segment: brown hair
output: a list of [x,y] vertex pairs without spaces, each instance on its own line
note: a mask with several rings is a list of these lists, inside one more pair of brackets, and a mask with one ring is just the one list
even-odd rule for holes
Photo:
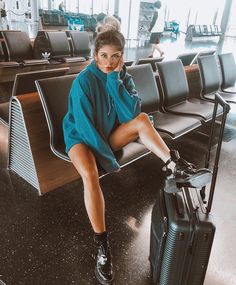
[[112,29],[113,30],[109,30],[99,33],[95,39],[94,46],[95,47],[94,50],[96,53],[100,50],[99,49],[106,45],[111,45],[116,46],[118,50],[123,52],[125,44],[125,39],[123,35],[123,34],[116,30]]

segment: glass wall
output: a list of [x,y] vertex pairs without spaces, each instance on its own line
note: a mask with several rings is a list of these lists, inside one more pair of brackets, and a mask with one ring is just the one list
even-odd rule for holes
[[186,31],[187,26],[191,24],[215,24],[220,25],[223,11],[225,4],[225,0],[197,0],[199,1],[193,0],[177,0],[179,1],[171,0],[162,0],[165,7],[166,20],[169,21],[176,20],[180,22],[180,28],[182,31]]
[[236,37],[236,1],[232,1],[231,13],[230,14],[229,23],[228,28],[226,32],[227,36],[229,36]]
[[[114,14],[114,12],[115,0],[101,0],[97,1],[93,0],[64,0],[65,10],[68,12],[82,13],[90,15],[94,14],[98,14],[102,12],[106,13],[107,14]],[[40,7],[43,9],[49,9],[51,10],[58,9],[59,4],[63,1],[61,0],[40,0]]]
[[[171,21],[175,20],[179,22],[181,31],[185,32],[188,25],[193,24],[215,24],[220,25],[226,1],[231,1],[231,0],[177,0],[162,0],[162,8],[165,14],[165,21]],[[127,38],[137,39],[137,35],[140,9],[140,2],[146,2],[153,3],[157,0],[76,0],[64,0],[65,11],[69,12],[82,13],[90,15],[102,13],[113,15],[115,10],[119,11],[119,15],[122,19],[122,23],[121,27],[122,31]],[[8,0],[6,3],[9,19],[9,20],[20,21],[26,20],[25,12],[30,12],[32,7],[29,4],[36,0]],[[231,15],[227,34],[235,36],[236,34],[236,0],[232,0]],[[43,9],[57,10],[62,0],[37,0],[39,7]]]
[[[215,24],[220,25],[222,15],[226,0],[187,0],[162,0],[162,8],[165,12],[165,17],[166,21],[176,20],[180,22],[180,28],[184,32],[189,24]],[[131,2],[132,9],[131,13],[135,7],[139,7],[140,2],[147,2],[154,3],[156,0],[125,0],[127,1],[120,0],[64,0],[65,7],[66,11],[89,14],[89,15],[96,14],[103,12],[107,14],[114,14],[115,4],[118,1],[120,14],[124,27],[125,33],[128,34],[128,30],[130,19],[129,7]],[[61,0],[40,0],[40,5],[42,9],[58,9]],[[233,1],[234,11],[236,10],[236,1]],[[134,17],[132,16],[131,26],[135,26],[133,24]],[[135,12],[135,16],[138,17],[138,13]]]

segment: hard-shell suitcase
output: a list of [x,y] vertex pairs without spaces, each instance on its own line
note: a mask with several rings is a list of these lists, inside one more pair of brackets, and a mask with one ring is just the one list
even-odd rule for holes
[[209,167],[210,154],[214,131],[217,108],[219,103],[223,108],[223,113],[215,160],[211,184],[208,197],[208,203],[204,202],[205,196],[205,186],[201,191],[197,189],[184,188],[179,192],[173,194],[167,193],[162,188],[158,193],[156,201],[152,211],[151,223],[150,246],[150,254],[151,272],[153,283],[163,285],[203,285],[215,232],[215,227],[210,213],[217,174],[219,158],[226,118],[230,108],[228,104],[217,94],[216,99],[212,122],[212,127],[208,147],[208,154],[206,159],[205,166]]

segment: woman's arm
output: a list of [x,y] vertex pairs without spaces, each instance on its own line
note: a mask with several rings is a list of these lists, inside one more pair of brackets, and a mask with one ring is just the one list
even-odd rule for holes
[[94,154],[103,168],[108,172],[118,171],[120,167],[116,160],[112,151],[109,145],[106,140],[95,126],[95,122],[94,113],[93,103],[90,96],[86,93],[83,87],[86,83],[82,84],[77,79],[73,84],[70,94],[69,104],[72,111],[76,130],[80,138],[87,145],[93,150]]
[[141,100],[138,96],[132,77],[127,73],[122,81],[119,76],[119,72],[113,71],[107,75],[107,82],[106,87],[109,95],[112,99],[117,113],[118,119],[120,123],[124,123],[129,121],[133,119],[140,113],[141,109]]

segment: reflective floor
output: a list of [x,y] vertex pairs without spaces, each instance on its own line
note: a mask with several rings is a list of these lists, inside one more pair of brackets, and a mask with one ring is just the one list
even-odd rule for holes
[[[19,177],[2,167],[0,173],[0,220],[1,224],[0,235],[1,254],[0,261],[0,277],[7,285],[14,284],[64,284],[76,284],[80,285],[97,284],[93,274],[94,264],[92,257],[93,250],[92,231],[85,210],[83,202],[83,190],[79,181],[71,184],[40,197],[34,189]],[[110,233],[116,278],[114,284],[145,285],[150,284],[149,249],[150,216],[157,192],[162,184],[162,176],[160,170],[160,161],[152,154],[122,169],[120,173],[115,174],[102,178],[101,183],[106,202],[107,223]],[[217,229],[205,282],[204,285],[231,285],[236,284],[236,253],[234,243],[236,231],[236,212],[235,208],[236,198],[235,192],[236,160],[236,127],[233,140],[223,143],[219,172],[212,212]],[[206,140],[198,134],[193,134],[173,143],[167,140],[168,145],[179,149],[183,156],[201,166],[206,150]]]
[[[98,284],[94,276],[94,269],[92,232],[85,209],[83,201],[83,190],[80,180],[40,197],[35,189],[15,174],[7,170],[7,128],[0,124],[0,274],[0,284],[13,285],[65,285],[74,284],[81,285]],[[150,285],[149,247],[150,219],[151,210],[155,202],[155,198],[162,184],[162,178],[159,159],[151,154],[123,168],[121,172],[107,176],[101,179],[101,183],[106,203],[106,220],[110,236],[116,276],[114,284],[119,285]],[[236,234],[236,139],[236,108],[232,106],[227,122],[221,156],[212,213],[216,226],[216,232],[211,255],[204,285],[236,285],[236,249],[234,241]],[[183,137],[177,141],[165,140],[169,146],[179,149],[183,157],[202,167],[207,145],[206,137],[196,133]],[[167,38],[162,44],[167,58],[174,58],[176,53],[188,50],[182,39],[172,42]],[[135,59],[139,55],[148,55],[151,49],[140,48],[126,50],[127,59]],[[222,51],[235,50],[235,44],[233,40],[222,44]],[[200,44],[203,50],[212,46]],[[212,150],[212,159],[215,154]]]

